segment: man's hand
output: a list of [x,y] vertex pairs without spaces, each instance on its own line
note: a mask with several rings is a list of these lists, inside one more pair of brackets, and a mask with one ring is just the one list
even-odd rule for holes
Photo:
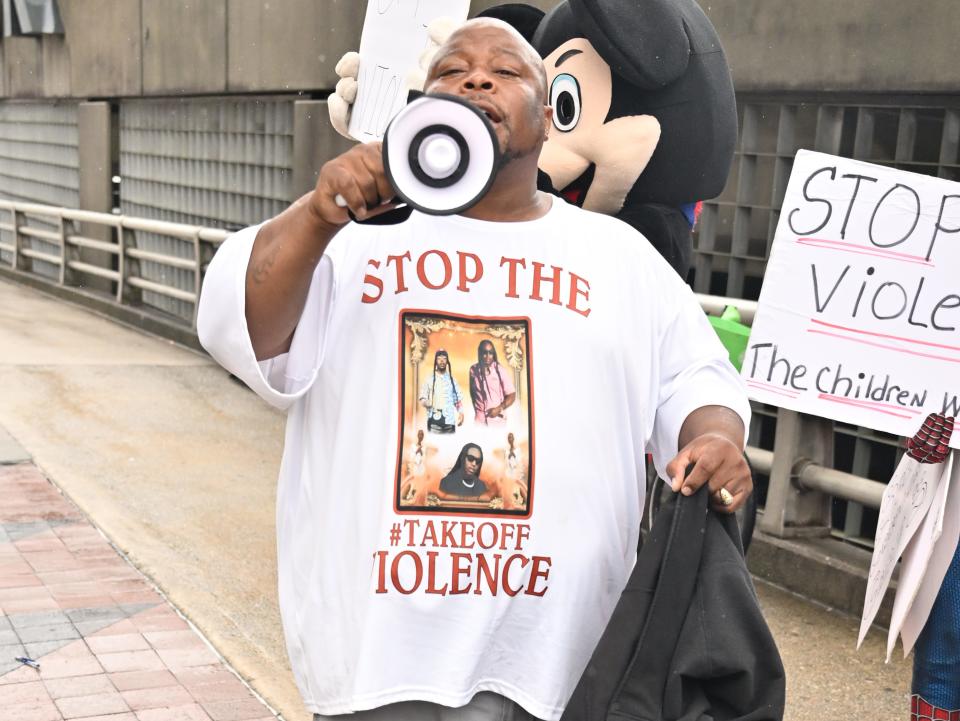
[[503,417],[503,412],[512,405],[516,397],[516,392],[507,394],[502,403],[486,411],[486,417],[490,418],[497,417]]
[[[666,466],[671,479],[674,492],[680,491],[685,495],[691,495],[705,483],[709,484],[712,506],[715,510],[732,513],[743,505],[753,489],[752,476],[741,450],[728,439],[719,435],[705,434],[695,439],[681,450],[679,454]],[[730,504],[724,504],[721,497],[721,488],[730,494]],[[685,470],[691,464],[695,464],[689,474],[685,476]]]
[[319,222],[333,229],[338,229],[350,220],[350,212],[359,220],[372,218],[394,208],[397,204],[392,202],[395,195],[385,173],[382,156],[382,143],[374,142],[355,146],[324,164],[321,168],[316,187],[311,196],[310,208]]
[[[734,513],[743,505],[753,489],[752,475],[742,451],[744,432],[742,420],[733,410],[720,406],[705,406],[691,413],[684,422],[679,437],[680,453],[667,464],[666,471],[670,477],[673,491],[691,495],[705,483],[709,485],[712,507],[720,512]],[[692,470],[686,475],[686,469],[692,464]]]
[[498,405],[494,407],[487,410],[485,414],[487,418],[501,417],[503,409],[502,405]]
[[458,416],[457,426],[462,426],[464,421],[464,415],[462,412],[458,412]]

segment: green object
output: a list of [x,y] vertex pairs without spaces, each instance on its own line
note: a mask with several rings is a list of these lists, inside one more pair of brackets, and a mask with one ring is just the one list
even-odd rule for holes
[[727,306],[721,316],[707,316],[710,322],[727,351],[732,364],[739,372],[741,369],[751,329],[740,322],[740,314],[737,308],[733,306]]

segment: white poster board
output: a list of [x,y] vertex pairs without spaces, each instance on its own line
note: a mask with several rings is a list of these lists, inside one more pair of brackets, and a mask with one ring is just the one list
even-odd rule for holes
[[922,464],[905,455],[883,493],[857,645],[861,645],[880,607],[897,562],[908,547],[923,556],[919,563],[913,565],[914,572],[908,572],[906,564],[902,569],[888,636],[887,660],[889,660],[896,638],[915,597],[934,546],[942,531],[944,513],[952,468],[952,453],[947,462],[938,464]]
[[947,572],[953,560],[960,536],[960,462],[952,453],[952,471],[949,478],[946,503],[941,518],[928,513],[923,525],[904,551],[896,597],[891,616],[891,624],[888,642],[888,660],[892,650],[897,632],[901,635],[905,657],[912,650],[928,618]]
[[[808,151],[798,152],[786,192],[742,369],[752,399],[781,407],[904,436],[913,436],[930,411],[960,417],[960,183]],[[954,433],[950,446],[960,448],[960,433]]]
[[429,44],[427,25],[436,18],[445,17],[461,22],[466,20],[469,8],[469,0],[368,0],[359,53],[358,94],[352,111],[348,129],[352,137],[362,142],[379,141],[393,116],[407,103],[406,77],[409,73],[418,68],[420,56]]

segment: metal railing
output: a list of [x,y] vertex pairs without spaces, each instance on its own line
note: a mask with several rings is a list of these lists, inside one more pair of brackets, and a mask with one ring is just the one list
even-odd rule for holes
[[[19,273],[37,276],[30,266],[33,261],[42,261],[60,268],[59,281],[45,280],[66,288],[86,286],[90,276],[110,282],[112,302],[122,306],[140,305],[139,291],[147,290],[194,304],[194,313],[188,328],[195,333],[197,305],[205,269],[218,246],[229,236],[226,230],[35,204],[0,201],[0,221],[4,212],[11,216],[11,222],[0,222],[0,230],[12,235],[12,242],[0,242],[0,267],[6,265]],[[757,475],[769,479],[766,484],[766,508],[760,527],[768,533],[783,537],[799,535],[827,535],[831,532],[830,503],[832,496],[878,509],[885,484],[833,469],[833,422],[780,409],[777,413],[776,438],[771,449],[748,447],[747,453]],[[195,280],[193,290],[186,290],[143,278],[137,268],[142,260],[191,271]],[[138,232],[164,235],[193,243],[193,258],[186,258],[137,247]],[[751,324],[758,304],[754,301],[699,294],[698,298],[706,313],[718,313],[731,304],[737,307],[745,324]],[[59,248],[57,253],[31,248],[32,238]],[[96,262],[81,255],[85,251],[99,254]],[[44,222],[45,227],[30,227],[30,218]],[[186,319],[173,319],[186,326]]]
[[[229,235],[229,231],[182,224],[28,203],[0,201],[0,219],[6,212],[10,222],[0,222],[0,230],[12,235],[12,242],[0,242],[0,266],[3,252],[9,254],[7,264],[14,270],[31,274],[33,261],[39,261],[59,267],[59,286],[85,287],[89,277],[102,279],[112,284],[114,300],[119,304],[138,304],[140,292],[145,290],[194,304],[194,310],[190,328],[196,328],[196,311],[204,271],[217,246]],[[145,278],[140,274],[139,264],[142,260],[193,272],[193,289],[186,290]],[[194,257],[186,258],[138,248],[136,236],[138,232],[153,233],[192,243]],[[32,238],[57,247],[58,253],[32,247]],[[31,219],[54,223],[58,230],[30,226]]]

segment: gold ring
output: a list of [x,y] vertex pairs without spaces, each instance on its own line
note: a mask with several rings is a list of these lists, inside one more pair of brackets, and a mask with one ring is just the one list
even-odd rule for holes
[[733,495],[729,491],[722,487],[718,492],[718,496],[720,501],[722,505],[726,506],[730,506],[733,502]]

